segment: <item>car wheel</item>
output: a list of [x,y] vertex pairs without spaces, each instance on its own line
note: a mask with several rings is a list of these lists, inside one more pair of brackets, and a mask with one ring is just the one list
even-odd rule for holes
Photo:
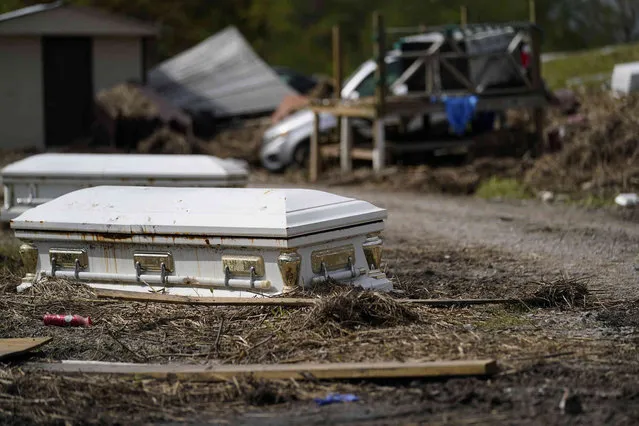
[[301,168],[303,169],[307,167],[310,155],[310,140],[305,140],[298,145],[295,149],[292,159],[292,163],[293,167],[297,168]]

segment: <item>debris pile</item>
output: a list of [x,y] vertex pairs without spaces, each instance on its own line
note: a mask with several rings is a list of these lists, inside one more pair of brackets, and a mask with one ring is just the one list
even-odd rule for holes
[[[95,107],[96,111],[96,119],[93,131],[95,141],[103,145],[115,146],[128,150],[139,150],[146,153],[156,152],[167,153],[185,153],[183,139],[189,138],[192,133],[192,122],[189,116],[169,103],[150,89],[146,87],[131,83],[117,85],[110,89],[101,91],[96,97]],[[141,148],[137,145],[140,141],[144,141]]]
[[387,295],[375,292],[357,289],[339,292],[321,299],[309,314],[308,323],[321,325],[331,321],[348,328],[354,328],[365,325],[376,326],[393,326],[410,323],[419,320],[419,315],[410,308]]
[[[372,172],[368,163],[365,167],[346,174],[340,172],[336,163],[326,163],[321,178],[325,184],[336,186],[356,185],[400,190],[440,192],[454,194],[474,194],[480,186],[490,178],[515,179],[531,194],[544,192],[565,194],[576,199],[592,196],[610,200],[620,193],[639,192],[639,121],[639,94],[618,99],[605,92],[583,93],[580,100],[581,113],[565,116],[563,110],[552,110],[548,119],[553,137],[546,149],[546,154],[538,158],[533,158],[531,149],[534,136],[526,128],[528,120],[523,114],[511,114],[509,118],[510,128],[477,137],[476,145],[467,161],[460,165],[447,165],[442,161],[432,162],[428,165],[391,167],[381,173]],[[298,178],[305,179],[301,174]]]
[[533,188],[568,193],[593,193],[600,196],[610,196],[622,192],[632,192],[639,189],[639,101],[638,95],[616,98],[607,93],[589,93],[583,95],[582,108],[583,120],[570,128],[565,136],[562,151],[541,157],[526,174],[524,182]]
[[568,308],[581,307],[586,306],[588,300],[589,292],[586,284],[582,278],[569,278],[563,277],[550,282],[543,282],[533,296],[531,302],[535,305],[542,307],[554,308],[555,307],[560,308],[564,307]]

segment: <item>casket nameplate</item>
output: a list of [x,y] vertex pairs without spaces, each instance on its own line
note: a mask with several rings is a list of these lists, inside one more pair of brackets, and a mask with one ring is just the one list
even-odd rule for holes
[[55,269],[60,268],[76,269],[76,267],[83,269],[88,268],[88,255],[85,249],[67,249],[51,248],[49,252],[50,261],[52,266],[55,265]]
[[139,266],[143,271],[156,272],[162,272],[162,266],[164,265],[165,272],[174,272],[174,262],[172,254],[169,252],[139,252],[134,254],[134,264]]
[[355,250],[353,245],[348,245],[344,246],[314,251],[311,255],[312,270],[316,275],[327,271],[332,271],[350,268],[355,264]]
[[265,267],[263,258],[260,256],[234,255],[224,255],[222,257],[223,269],[233,276],[242,276],[251,277],[251,270],[254,270],[254,277],[263,277],[265,274]]

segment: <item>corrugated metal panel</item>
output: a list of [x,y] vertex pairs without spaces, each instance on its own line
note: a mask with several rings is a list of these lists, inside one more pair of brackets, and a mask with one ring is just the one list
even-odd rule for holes
[[63,5],[63,1],[59,1],[51,3],[38,4],[30,6],[9,12],[0,15],[0,22],[6,21],[22,17],[29,15],[46,11],[54,9],[59,7]]
[[297,93],[285,84],[279,77],[253,50],[238,30],[234,27],[229,27],[193,47],[155,67],[149,74],[148,84],[160,94],[175,105],[191,111],[205,110],[214,112],[219,117],[232,116],[274,111],[285,96]]

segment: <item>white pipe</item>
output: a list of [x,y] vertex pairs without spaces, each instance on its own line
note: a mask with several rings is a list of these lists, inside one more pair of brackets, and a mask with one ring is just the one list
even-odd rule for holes
[[[271,282],[268,280],[255,280],[252,288],[249,279],[229,279],[227,286],[224,279],[196,277],[184,277],[167,275],[163,284],[160,275],[148,275],[142,274],[139,278],[134,274],[112,274],[106,273],[78,272],[77,277],[75,271],[64,271],[56,270],[55,277],[70,279],[76,279],[82,281],[109,281],[140,284],[145,282],[148,283],[162,285],[169,285],[183,287],[203,288],[214,287],[230,287],[250,289],[266,290],[271,289]],[[50,276],[51,274],[46,271],[41,271],[41,276]]]
[[[354,273],[349,270],[342,271],[328,274],[328,279],[333,279],[339,281],[347,280],[356,278],[362,274],[362,272],[356,269]],[[317,276],[312,278],[312,284],[319,284],[327,281],[326,277],[322,276]]]

